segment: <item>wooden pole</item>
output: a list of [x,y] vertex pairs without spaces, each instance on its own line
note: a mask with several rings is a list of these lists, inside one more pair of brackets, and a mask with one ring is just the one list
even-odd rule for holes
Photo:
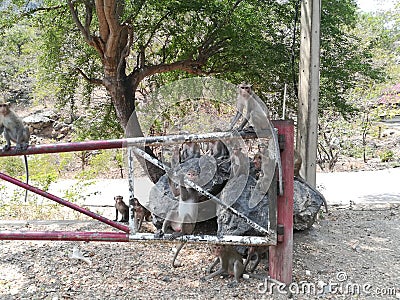
[[293,214],[294,176],[294,128],[293,121],[289,121],[273,121],[274,125],[278,130],[279,136],[284,136],[284,146],[281,155],[283,174],[284,192],[282,196],[278,195],[277,204],[277,232],[278,230],[277,245],[269,247],[269,276],[272,278],[289,285],[292,281],[293,253]]
[[302,161],[302,166],[299,174],[314,188],[316,184],[316,166],[318,127],[319,76],[320,58],[320,0],[308,0],[301,2],[301,17],[300,50],[299,81],[299,96],[297,126],[298,124],[297,133],[296,148],[300,154]]

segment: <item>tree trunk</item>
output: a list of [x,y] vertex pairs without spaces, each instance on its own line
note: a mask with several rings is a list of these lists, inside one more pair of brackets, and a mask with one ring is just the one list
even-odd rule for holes
[[[116,78],[111,78],[110,76],[106,76],[108,84],[105,86],[111,97],[112,102],[116,110],[117,116],[121,124],[125,130],[125,137],[143,137],[144,135],[139,123],[138,120],[135,109],[135,103],[134,92],[137,87],[137,83],[134,87],[131,82],[137,82],[137,80],[133,80],[129,77],[125,76],[125,74],[120,74],[120,76]],[[154,183],[158,181],[159,179],[165,172],[156,166],[140,157],[137,158],[142,167],[146,170],[149,176]],[[153,157],[156,157],[150,147],[146,146],[144,151]],[[106,71],[110,69],[110,65],[108,68],[105,66]]]
[[[120,0],[104,0],[84,1],[83,2],[68,0],[70,11],[73,19],[88,45],[96,50],[103,64],[104,75],[102,79],[89,78],[82,70],[77,69],[85,79],[94,84],[103,85],[109,93],[120,123],[126,131],[126,135],[132,137],[143,136],[135,111],[135,92],[140,82],[145,78],[154,74],[177,70],[181,70],[195,75],[205,74],[201,68],[207,63],[207,59],[219,51],[226,39],[219,41],[205,39],[204,43],[198,47],[199,51],[186,59],[174,62],[155,65],[147,65],[145,58],[146,47],[141,45],[139,54],[140,60],[132,73],[126,75],[126,59],[130,53],[134,35],[132,27],[126,22],[121,22],[124,8],[124,2]],[[154,182],[164,173],[159,168],[147,162],[148,173]],[[96,11],[98,22],[98,30],[90,30],[94,11]],[[84,7],[84,20],[78,12],[79,7]],[[155,157],[150,148],[146,147],[145,152]],[[231,10],[236,8],[241,1],[237,1]]]

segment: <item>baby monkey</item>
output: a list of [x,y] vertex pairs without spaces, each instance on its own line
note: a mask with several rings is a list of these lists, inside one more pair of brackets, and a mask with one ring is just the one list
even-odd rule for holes
[[150,211],[149,211],[143,206],[142,206],[137,198],[134,198],[133,201],[134,204],[133,204],[135,215],[136,228],[138,232],[140,230],[143,222],[143,220],[150,221],[151,215]]
[[230,158],[231,162],[231,171],[230,178],[233,178],[238,177],[243,174],[246,175],[248,174],[248,157],[242,152],[242,148],[239,145],[235,144],[232,149],[232,154]]
[[114,196],[115,204],[116,217],[114,221],[118,221],[118,213],[122,214],[121,215],[121,219],[120,222],[128,222],[129,218],[129,208],[125,203],[123,200],[123,196]]
[[[202,280],[208,280],[216,276],[226,274],[234,276],[234,281],[228,284],[229,287],[234,287],[238,285],[240,279],[243,274],[245,268],[244,267],[242,257],[232,246],[228,245],[213,245],[211,248],[212,252],[217,258],[213,264],[209,268],[209,275],[203,277]],[[212,269],[219,263],[220,261],[220,267],[216,272],[211,273]]]

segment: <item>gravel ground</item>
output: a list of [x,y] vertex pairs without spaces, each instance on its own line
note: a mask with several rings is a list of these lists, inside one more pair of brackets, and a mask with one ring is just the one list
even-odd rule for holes
[[[207,282],[199,280],[204,274],[207,267],[213,260],[206,244],[189,244],[184,247],[179,257],[184,266],[176,269],[170,268],[176,243],[107,243],[16,241],[0,241],[0,299],[167,299],[271,299],[285,299],[289,297],[275,289],[274,294],[270,294],[271,283],[255,278],[243,279],[237,288],[228,288],[229,278],[215,278]],[[350,208],[333,208],[318,221],[310,231],[294,233],[294,256],[293,283],[289,286],[293,299],[400,299],[400,207],[396,203],[375,209],[370,206],[357,206]],[[0,230],[83,230],[101,231],[108,230],[105,226],[96,222],[14,222],[0,221]],[[91,266],[83,261],[69,258],[75,245],[82,253],[91,260]],[[263,260],[256,271],[257,274],[267,276],[267,264]],[[152,230],[151,224],[146,224],[144,229],[148,231]]]

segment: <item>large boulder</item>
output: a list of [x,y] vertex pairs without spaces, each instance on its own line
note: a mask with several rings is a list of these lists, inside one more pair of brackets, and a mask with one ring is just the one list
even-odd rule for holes
[[[169,174],[176,174],[171,178],[179,178],[180,175],[185,173],[190,169],[196,169],[200,172],[199,179],[196,183],[211,194],[216,195],[220,193],[224,186],[229,175],[227,172],[226,168],[221,168],[221,165],[215,163],[215,161],[212,157],[206,156],[201,156],[203,157],[190,159],[187,161],[175,167]],[[179,199],[174,197],[170,189],[168,177],[168,174],[164,174],[159,180],[151,189],[148,203],[143,204],[153,213],[153,223],[157,229],[161,228],[164,219],[169,211],[177,209]],[[216,212],[216,204],[204,196],[199,194],[198,215],[198,222],[208,222],[209,219],[213,224],[205,227],[211,228],[211,232],[203,232],[209,230],[203,229],[202,233],[216,234],[216,228],[215,220]],[[197,229],[201,227],[200,225],[196,225]]]
[[327,211],[327,207],[326,200],[320,192],[313,188],[309,185],[302,179],[298,177],[295,177],[294,182],[294,210],[293,214],[294,222],[294,230],[305,230],[311,228],[314,223],[317,216],[320,210],[322,205],[324,205]]
[[[258,204],[253,207],[249,205],[252,194],[253,196],[259,191],[255,188],[257,181],[253,176],[247,176],[247,181],[245,175],[240,175],[239,177],[231,179],[226,185],[221,195],[221,201],[231,206],[236,210],[242,213],[250,219],[262,227],[267,228],[269,221],[269,200],[268,195],[260,195]],[[242,218],[234,214],[230,211],[218,206],[217,212],[218,220],[218,235],[227,235],[248,236],[261,235],[257,231]]]

